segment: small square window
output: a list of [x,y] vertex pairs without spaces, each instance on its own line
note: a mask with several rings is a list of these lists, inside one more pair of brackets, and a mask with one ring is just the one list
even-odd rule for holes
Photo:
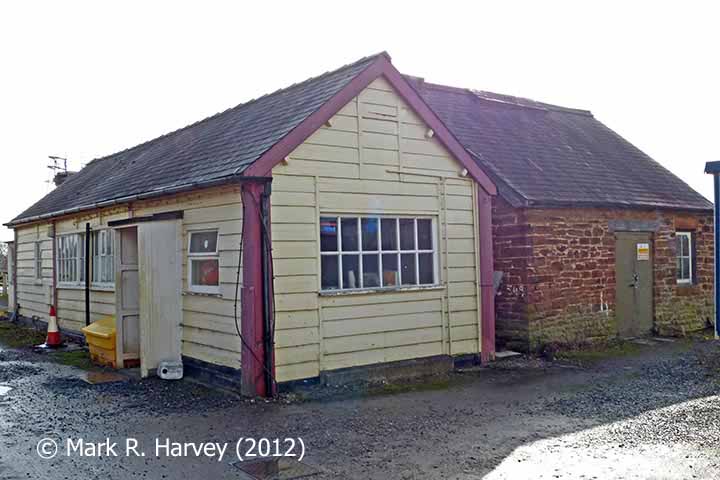
[[192,232],[190,238],[190,253],[195,254],[216,253],[217,249],[217,231],[210,232]]
[[191,283],[192,286],[199,286],[210,287],[219,285],[219,261],[216,259],[191,259],[191,272],[192,270]]
[[188,266],[188,289],[192,292],[212,294],[216,294],[220,293],[219,284],[220,286],[220,271],[218,247],[218,230],[207,231],[189,232],[188,247],[188,253],[189,257]]

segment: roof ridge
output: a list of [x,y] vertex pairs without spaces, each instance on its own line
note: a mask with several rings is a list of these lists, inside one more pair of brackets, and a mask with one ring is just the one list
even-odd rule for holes
[[[519,107],[547,111],[555,111],[593,117],[592,112],[588,110],[562,106],[548,103],[536,100],[530,98],[481,90],[468,89],[473,95],[482,100],[506,104]],[[498,98],[491,98],[493,96]],[[527,104],[523,102],[528,102]]]
[[368,61],[384,55],[390,61],[390,56],[385,50],[381,52],[363,57],[353,62],[344,65],[333,70],[328,70],[320,74],[278,89],[272,92],[267,93],[208,116],[204,118],[147,140],[130,147],[105,155],[101,157],[97,157],[87,162],[86,167],[92,163],[109,159],[123,153],[126,153],[172,135],[178,133],[202,123],[236,110],[242,107],[246,107],[262,99],[275,95],[287,92],[294,88],[297,88],[312,81],[315,81],[327,76]]
[[591,110],[568,107],[544,102],[536,100],[530,98],[481,90],[470,88],[452,86],[425,81],[423,77],[404,74],[404,77],[413,84],[423,88],[427,88],[462,94],[472,94],[478,99],[505,105],[535,110],[548,111],[548,110],[593,117]]

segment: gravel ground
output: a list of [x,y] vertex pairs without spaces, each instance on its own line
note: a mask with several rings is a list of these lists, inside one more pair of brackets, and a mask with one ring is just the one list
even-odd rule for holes
[[[715,342],[699,339],[691,341],[659,342],[634,348],[565,356],[562,360],[513,359],[416,384],[392,385],[371,389],[313,389],[272,402],[245,400],[186,381],[164,382],[156,379],[93,385],[84,382],[85,371],[24,349],[0,350],[0,385],[13,388],[0,398],[0,476],[2,480],[24,478],[207,478],[232,479],[247,478],[235,465],[235,452],[227,451],[224,458],[155,456],[155,438],[184,442],[230,442],[232,451],[238,438],[302,438],[307,450],[304,462],[320,470],[313,478],[404,479],[631,478],[720,478],[718,461],[720,350]],[[64,444],[68,438],[100,441],[108,438],[120,444],[117,457],[68,457],[64,449],[51,461],[37,457],[36,443],[45,436]],[[145,457],[125,456],[124,443],[126,438],[136,438]]]

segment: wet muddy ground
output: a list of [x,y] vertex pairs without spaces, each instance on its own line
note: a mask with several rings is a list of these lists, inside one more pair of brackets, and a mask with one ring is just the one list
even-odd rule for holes
[[[134,380],[93,384],[86,382],[88,370],[95,370],[83,359],[84,353],[36,354],[25,348],[0,320],[0,385],[7,388],[0,392],[0,479],[39,478],[186,478],[242,479],[247,478],[238,465],[234,450],[238,438],[302,438],[306,449],[303,468],[285,471],[285,478],[315,469],[317,475],[303,478],[398,479],[637,478],[720,478],[720,348],[716,342],[702,339],[625,344],[602,351],[561,355],[553,362],[529,358],[513,359],[416,384],[328,390],[313,389],[275,402],[247,401],[188,381]],[[164,450],[156,457],[155,441],[230,443],[226,456],[173,456]],[[118,442],[117,457],[66,456],[66,441],[81,439],[92,441]],[[45,437],[60,443],[59,454],[48,461],[37,456],[37,443]],[[126,438],[137,440],[138,450],[147,456],[125,456]]]

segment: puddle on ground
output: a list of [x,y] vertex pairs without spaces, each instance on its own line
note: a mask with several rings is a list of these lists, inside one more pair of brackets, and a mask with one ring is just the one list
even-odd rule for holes
[[128,377],[124,375],[118,373],[112,372],[106,372],[102,371],[98,372],[94,371],[84,372],[80,377],[83,381],[93,385],[98,384],[120,382],[128,381]]
[[14,388],[6,385],[0,385],[0,396],[3,396],[9,393],[9,392]]
[[257,480],[292,480],[311,477],[321,472],[315,468],[290,457],[271,457],[252,461],[246,461],[242,462],[238,461],[231,464],[246,474],[246,478]]

